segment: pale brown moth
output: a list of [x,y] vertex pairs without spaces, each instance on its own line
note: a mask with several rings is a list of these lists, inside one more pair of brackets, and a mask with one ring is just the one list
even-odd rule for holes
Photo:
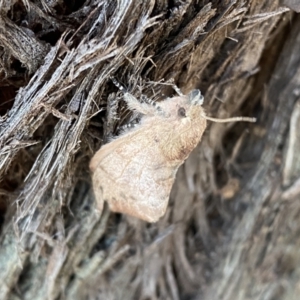
[[99,149],[93,157],[90,163],[90,169],[92,173],[93,188],[98,210],[102,212],[104,201],[107,201],[112,211],[127,214],[149,222],[155,222],[165,214],[171,189],[178,169],[188,157],[191,152],[200,142],[208,120],[220,122],[241,121],[255,122],[255,118],[240,117],[220,120],[207,117],[202,107],[204,99],[199,90],[193,90],[187,95],[181,95],[158,103],[142,103],[126,91],[124,93],[124,99],[130,109],[142,114],[140,124]]

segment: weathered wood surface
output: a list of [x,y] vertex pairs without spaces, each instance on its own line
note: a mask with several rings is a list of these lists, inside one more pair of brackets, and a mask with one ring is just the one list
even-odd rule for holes
[[[298,299],[300,274],[299,235],[300,155],[300,17],[283,5],[295,9],[291,1],[172,1],[84,1],[80,5],[65,1],[1,0],[0,8],[0,210],[2,214],[0,260],[0,299],[210,299]],[[138,97],[143,93],[159,101],[173,94],[171,87],[156,82],[173,78],[184,93],[198,87],[205,96],[205,108],[209,116],[220,117],[243,115],[258,117],[257,123],[209,124],[201,143],[178,172],[166,216],[157,223],[152,225],[121,215],[112,214],[106,208],[101,217],[95,213],[88,163],[94,152],[128,120],[128,112],[111,80],[112,75]]]

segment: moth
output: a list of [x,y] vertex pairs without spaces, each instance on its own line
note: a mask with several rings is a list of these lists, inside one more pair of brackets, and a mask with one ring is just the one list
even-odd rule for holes
[[[166,213],[169,197],[178,169],[184,162],[192,151],[199,143],[205,130],[208,120],[216,121],[216,119],[207,117],[202,107],[204,99],[199,90],[193,90],[187,95],[181,94],[175,97],[169,98],[156,104],[155,102],[141,102],[129,93],[123,90],[125,100],[129,109],[142,115],[139,125],[101,147],[91,159],[90,168],[92,175],[93,188],[98,210],[102,211],[105,200],[112,211],[127,214],[149,222],[156,222]],[[239,117],[235,118],[219,120],[220,122],[239,121],[256,121],[252,118]]]

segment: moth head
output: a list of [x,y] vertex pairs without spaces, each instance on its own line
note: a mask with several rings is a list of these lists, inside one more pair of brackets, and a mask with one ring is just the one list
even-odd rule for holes
[[165,146],[163,146],[163,151],[168,159],[173,160],[173,159],[180,160],[185,160],[189,154],[196,146],[200,141],[203,133],[206,127],[206,120],[204,117],[205,114],[202,106],[204,98],[199,90],[192,90],[189,94],[171,98],[161,102],[160,103],[162,110],[169,115],[162,121],[163,125],[162,128],[164,132],[168,131],[166,138]]
[[202,123],[203,119],[208,120],[215,122],[222,123],[242,121],[245,122],[255,122],[256,120],[255,118],[243,117],[237,117],[221,119],[209,117],[206,115],[202,107],[203,101],[204,103],[204,98],[199,89],[192,90],[187,96],[173,98],[177,100],[177,117],[184,119],[185,118],[192,123]]
[[176,123],[177,128],[182,127],[191,126],[193,123],[198,122],[204,113],[202,106],[204,98],[199,90],[192,90],[188,95],[184,96],[174,97],[160,103],[161,111],[163,112],[167,122],[171,121]]

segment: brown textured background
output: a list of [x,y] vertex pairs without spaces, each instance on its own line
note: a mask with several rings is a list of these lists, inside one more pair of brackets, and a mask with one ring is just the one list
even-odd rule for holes
[[[253,299],[297,299],[300,292],[299,212],[300,184],[300,17],[284,5],[296,10],[293,1],[254,0],[218,1],[173,1],[157,0],[148,1],[126,0],[113,1],[29,0],[0,0],[0,181],[1,246],[0,251],[0,299],[202,299],[206,300]],[[208,116],[223,117],[243,115],[259,118],[256,124],[242,123],[222,124],[210,123],[200,144],[179,171],[171,195],[167,214],[156,224],[150,224],[105,210],[101,218],[95,213],[88,163],[94,152],[112,136],[118,133],[118,128],[129,120],[130,116],[120,94],[110,80],[110,76],[115,78],[137,97],[143,93],[158,101],[173,94],[172,88],[161,83],[173,78],[184,93],[198,87],[205,96],[205,108]]]

